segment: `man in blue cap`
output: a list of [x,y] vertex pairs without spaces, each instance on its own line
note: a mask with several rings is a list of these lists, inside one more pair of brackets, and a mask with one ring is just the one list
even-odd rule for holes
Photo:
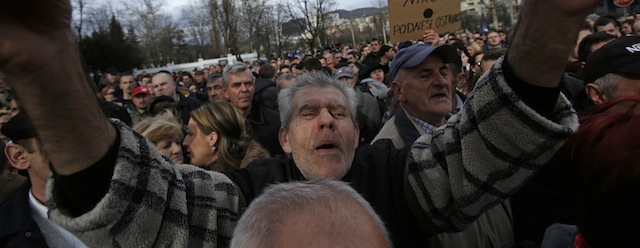
[[[390,139],[396,148],[401,149],[411,144],[422,135],[433,133],[436,128],[444,125],[452,110],[452,103],[455,99],[452,82],[457,75],[453,75],[447,64],[460,63],[460,57],[453,46],[433,46],[425,44],[415,44],[399,51],[391,66],[389,75],[392,80],[391,87],[393,93],[399,104],[394,116],[388,120],[374,139],[373,142],[383,139]],[[488,213],[482,215],[464,231],[456,233],[443,233],[429,240],[429,247],[487,247],[496,246],[500,247],[514,243],[512,224],[509,217],[510,208],[508,201],[486,211]]]
[[[233,180],[219,173],[204,171],[192,166],[177,166],[164,159],[152,145],[120,122],[107,119],[102,113],[84,77],[70,27],[71,6],[68,0],[46,1],[0,1],[0,69],[8,74],[11,86],[20,97],[21,105],[33,121],[57,176],[48,183],[52,199],[49,214],[90,246],[144,247],[148,246],[201,247],[226,246],[243,206],[243,199],[251,200],[271,183],[296,180],[331,179],[347,181],[372,205],[388,228],[396,247],[424,247],[429,234],[460,231],[484,212],[507,198],[553,156],[567,138],[578,129],[577,117],[566,98],[559,96],[558,86],[569,51],[575,40],[570,31],[578,28],[587,12],[597,4],[596,0],[528,0],[523,2],[519,29],[515,33],[510,52],[484,75],[461,111],[431,135],[422,136],[410,147],[397,151],[388,140],[357,149],[358,136],[353,93],[346,85],[318,72],[303,76],[279,93],[279,107],[282,124],[278,134],[281,147],[292,156],[255,161],[248,169],[229,173]],[[424,71],[415,76],[428,77],[430,72]],[[79,97],[60,98],[65,94]]]

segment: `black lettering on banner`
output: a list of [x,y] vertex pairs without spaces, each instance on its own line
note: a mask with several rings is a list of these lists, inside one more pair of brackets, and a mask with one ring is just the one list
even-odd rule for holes
[[418,31],[427,29],[431,29],[433,21],[433,19],[427,19],[425,20],[411,22],[395,25],[394,24],[393,30],[393,34],[395,35],[411,33]]
[[461,14],[459,13],[455,14],[453,14],[441,16],[436,18],[436,27],[438,28],[446,26],[452,24],[456,23],[461,22]]
[[411,5],[426,3],[430,3],[429,2],[433,3],[439,1],[437,0],[405,0],[403,6],[404,7],[406,7],[408,4]]

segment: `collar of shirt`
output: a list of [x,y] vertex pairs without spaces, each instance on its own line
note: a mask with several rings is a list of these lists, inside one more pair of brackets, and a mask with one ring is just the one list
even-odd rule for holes
[[409,117],[413,119],[418,126],[426,133],[429,134],[433,132],[437,127],[426,122],[420,119],[409,115]]

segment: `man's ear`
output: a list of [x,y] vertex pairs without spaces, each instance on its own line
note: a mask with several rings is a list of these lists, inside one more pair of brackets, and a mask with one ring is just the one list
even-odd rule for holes
[[279,140],[280,144],[283,149],[284,152],[288,154],[292,151],[290,143],[288,139],[287,131],[282,127],[280,127],[278,135]]
[[222,91],[225,98],[228,99],[229,99],[227,87],[223,87],[223,91]]
[[607,97],[604,95],[600,86],[593,83],[589,83],[585,86],[585,90],[587,95],[592,102],[597,105],[600,105],[607,101]]
[[394,95],[399,102],[405,102],[406,100],[406,98],[405,97],[399,81],[394,80],[391,84],[391,87]]
[[30,165],[27,159],[26,154],[27,156],[27,151],[22,147],[18,145],[10,143],[11,144],[7,144],[4,151],[7,158],[11,166],[21,170],[26,170],[30,168]]

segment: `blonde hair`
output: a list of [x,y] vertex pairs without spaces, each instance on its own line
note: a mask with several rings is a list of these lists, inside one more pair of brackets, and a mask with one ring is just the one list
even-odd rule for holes
[[173,141],[176,140],[182,140],[183,134],[180,126],[177,122],[166,120],[162,120],[151,118],[146,118],[134,125],[133,129],[140,134],[155,144],[162,141],[169,140]]
[[[238,168],[242,166],[246,166],[246,163],[241,163],[251,146],[253,139],[246,134],[245,127],[244,117],[240,115],[230,103],[226,102],[220,102],[216,103],[208,103],[196,109],[191,112],[191,119],[195,122],[202,133],[207,134],[214,132],[218,133],[217,148],[218,159],[214,165],[217,168],[208,168],[219,171]],[[262,149],[258,144],[258,149]]]

